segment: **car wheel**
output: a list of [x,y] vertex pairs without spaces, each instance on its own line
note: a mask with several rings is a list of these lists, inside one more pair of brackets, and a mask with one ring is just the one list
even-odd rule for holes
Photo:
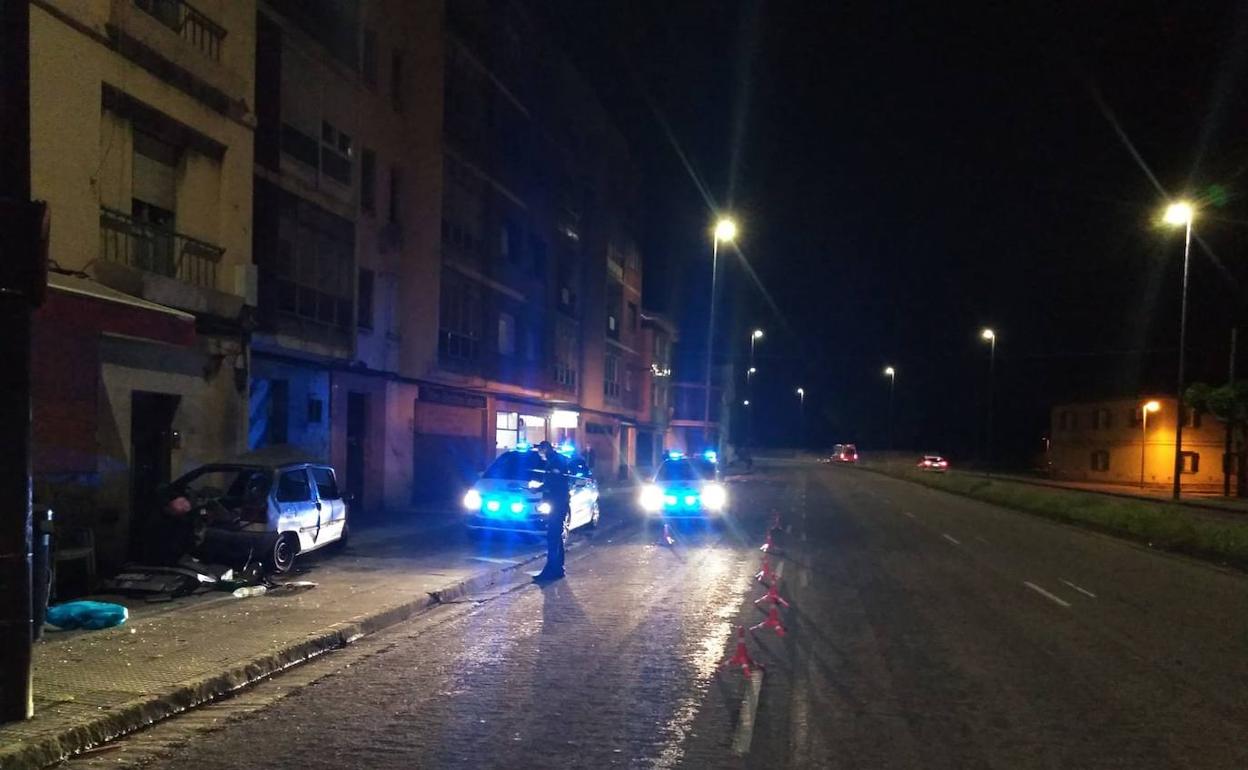
[[278,573],[285,573],[291,569],[298,551],[298,541],[292,533],[284,533],[275,540],[270,554],[270,558],[273,572]]

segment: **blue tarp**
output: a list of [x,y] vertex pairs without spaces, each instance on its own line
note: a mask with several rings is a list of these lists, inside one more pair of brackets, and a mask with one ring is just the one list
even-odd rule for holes
[[123,624],[128,618],[128,608],[118,604],[90,601],[73,601],[48,608],[46,622],[61,629],[103,629]]

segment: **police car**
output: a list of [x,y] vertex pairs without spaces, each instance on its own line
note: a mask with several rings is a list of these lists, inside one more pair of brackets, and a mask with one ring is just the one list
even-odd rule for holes
[[[471,533],[478,534],[490,531],[545,533],[552,505],[542,499],[544,471],[541,456],[535,447],[520,443],[514,449],[503,452],[483,473],[478,481],[465,494],[462,501],[466,514],[465,524]],[[600,516],[598,487],[585,461],[569,443],[557,448],[567,464],[571,514],[566,531],[597,525]]]
[[651,483],[644,486],[639,494],[639,505],[648,516],[668,518],[706,518],[719,517],[727,511],[729,502],[726,488],[721,479],[716,453],[712,450],[692,457],[673,451],[668,453],[656,472]]

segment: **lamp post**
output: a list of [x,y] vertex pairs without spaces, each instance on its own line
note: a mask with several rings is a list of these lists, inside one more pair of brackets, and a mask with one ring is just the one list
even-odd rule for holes
[[896,373],[896,368],[890,365],[885,367],[883,372],[885,376],[889,377],[889,399],[888,422],[889,450],[894,450],[894,396]]
[[996,335],[993,329],[985,328],[980,332],[981,340],[987,341],[990,345],[989,374],[986,425],[986,471],[990,476],[993,457],[993,406],[994,384]]
[[805,391],[803,387],[798,387],[795,392],[799,397],[799,444],[804,445],[804,429],[805,425],[804,416],[804,403]]
[[1160,410],[1160,405],[1158,401],[1152,400],[1142,405],[1141,409],[1142,417],[1142,434],[1140,464],[1140,488],[1144,488],[1145,470],[1145,458],[1147,434],[1147,428],[1148,414],[1156,412]]
[[1182,448],[1182,433],[1185,414],[1184,399],[1186,314],[1187,316],[1189,261],[1194,208],[1187,202],[1176,202],[1168,205],[1163,218],[1164,222],[1172,226],[1184,226],[1185,236],[1181,291],[1181,303],[1179,327],[1177,393],[1173,488],[1172,495],[1174,500],[1179,500],[1181,496],[1181,475],[1183,467]]
[[710,422],[711,382],[713,359],[713,352],[718,254],[720,241],[731,242],[736,238],[737,228],[735,222],[729,218],[722,217],[716,222],[713,233],[713,254],[710,305],[708,319],[706,361],[704,403],[704,441],[709,444]]
[[[753,399],[752,378],[757,371],[755,364],[755,348],[757,341],[764,337],[764,332],[760,329],[754,329],[750,336],[750,353],[749,366],[747,370],[747,396]],[[752,447],[754,442],[754,427],[753,412],[749,411],[746,416],[747,424],[747,446]]]

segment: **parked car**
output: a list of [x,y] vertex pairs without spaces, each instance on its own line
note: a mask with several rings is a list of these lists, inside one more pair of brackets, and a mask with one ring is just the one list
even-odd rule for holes
[[719,517],[727,512],[729,504],[728,494],[713,452],[691,458],[679,453],[670,453],[656,471],[651,482],[642,488],[638,501],[643,512],[652,517],[675,518],[700,518]]
[[[498,531],[545,533],[552,506],[543,500],[543,482],[545,474],[538,451],[525,444],[500,454],[462,498],[467,515],[465,523],[471,534]],[[568,465],[571,516],[564,534],[579,528],[597,526],[600,516],[598,486],[585,459],[565,444],[560,450]]]
[[934,472],[947,472],[949,465],[947,459],[942,456],[933,454],[927,454],[922,457],[918,464],[919,470]]
[[167,486],[162,514],[171,531],[189,532],[193,552],[206,558],[243,558],[262,562],[269,571],[287,572],[297,556],[335,544],[344,545],[349,535],[348,503],[342,493],[332,466],[304,458],[297,449],[279,446],[262,449],[229,462],[206,464],[184,475]]

